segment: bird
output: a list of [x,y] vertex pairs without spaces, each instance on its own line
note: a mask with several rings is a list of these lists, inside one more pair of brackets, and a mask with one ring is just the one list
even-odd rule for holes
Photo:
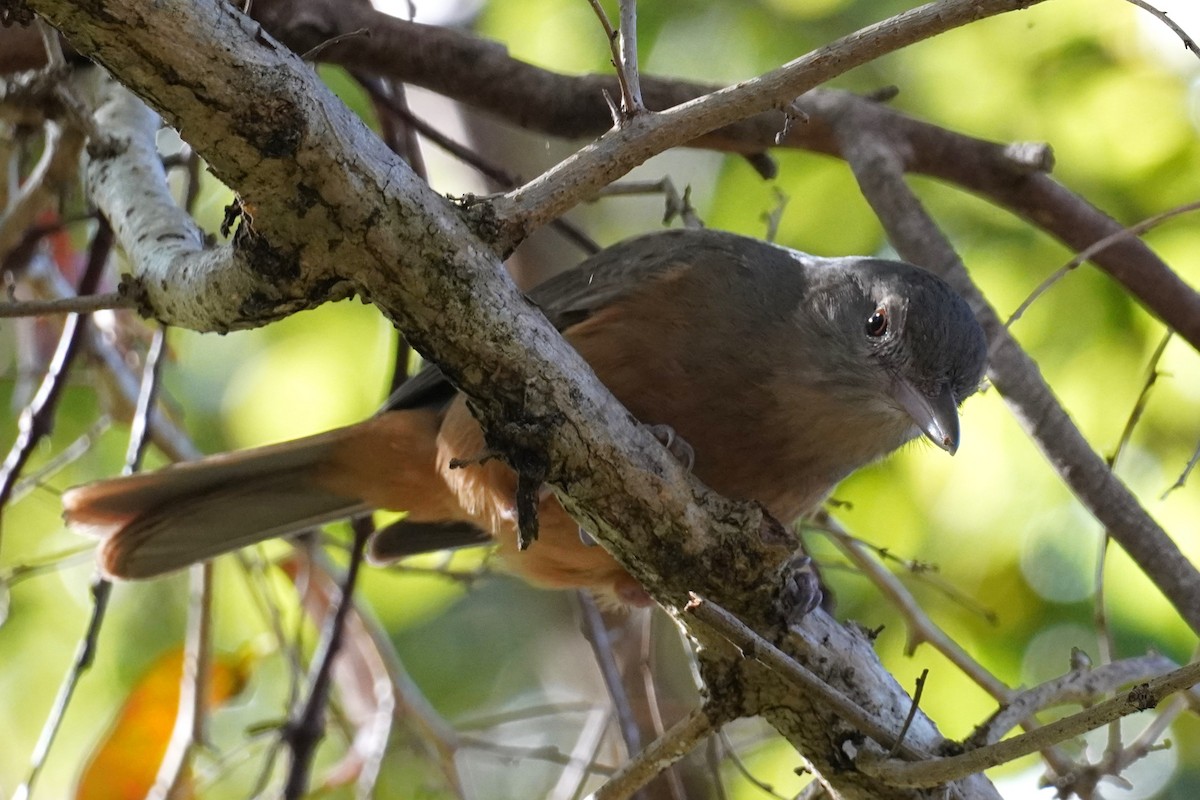
[[[987,361],[986,339],[967,302],[935,274],[905,262],[864,256],[818,257],[765,241],[712,229],[676,229],[649,233],[612,245],[527,293],[620,402],[676,452],[704,485],[732,499],[755,501],[782,523],[791,523],[817,508],[845,476],[922,436],[953,456],[960,444],[959,407],[981,384]],[[526,550],[518,546],[515,473],[501,458],[476,458],[488,448],[466,399],[433,364],[403,383],[377,415],[359,423],[312,436],[78,486],[63,494],[64,516],[72,530],[101,538],[97,559],[104,574],[117,579],[148,579],[265,540],[377,508],[406,512],[405,517],[377,532],[367,548],[370,561],[382,564],[413,553],[495,543],[505,569],[543,588],[582,588],[626,606],[650,605],[646,591],[567,514],[551,491],[538,492],[539,536]]]

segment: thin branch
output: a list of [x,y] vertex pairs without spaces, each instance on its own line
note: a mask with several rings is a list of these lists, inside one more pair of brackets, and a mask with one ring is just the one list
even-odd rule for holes
[[859,759],[857,767],[872,776],[899,787],[933,787],[1006,763],[1099,728],[1118,718],[1153,708],[1167,696],[1191,687],[1200,681],[1200,663],[1195,663],[1134,687],[1128,692],[1073,715],[1052,722],[1035,731],[1019,735],[957,756],[917,761]]
[[167,800],[184,797],[190,773],[189,769],[196,746],[204,744],[205,726],[212,673],[212,628],[213,572],[212,562],[193,565],[189,570],[188,621],[178,702],[174,725],[153,785],[146,796],[148,800]]
[[636,0],[619,0],[620,14],[619,28],[615,30],[599,0],[588,0],[604,30],[611,54],[611,63],[615,69],[621,96],[621,105],[619,113],[614,110],[614,122],[617,126],[647,111],[642,98],[637,64],[636,9]]
[[1174,22],[1167,13],[1156,8],[1144,0],[1127,0],[1131,3],[1147,11],[1166,25],[1181,39],[1185,48],[1200,58],[1200,48],[1181,26]]
[[703,708],[696,708],[643,750],[625,762],[617,772],[596,792],[590,796],[590,800],[626,800],[652,779],[687,754],[704,739],[716,731],[716,725]]
[[1198,444],[1196,449],[1174,484],[1167,489],[1163,494],[1160,499],[1165,499],[1167,495],[1185,485],[1190,474],[1200,462],[1200,444]]
[[921,672],[916,680],[914,693],[908,714],[900,730],[896,743],[889,749],[887,757],[891,758],[896,756],[907,732],[915,718],[929,673],[928,667]]
[[[1124,686],[1169,674],[1178,669],[1178,665],[1162,655],[1153,653],[1094,667],[1080,666],[1063,675],[1015,694],[1009,703],[1005,704],[988,720],[978,727],[967,742],[967,746],[974,747],[995,743],[1028,718],[1039,711],[1067,704],[1092,705],[1101,697]],[[1183,694],[1200,711],[1200,691],[1193,689]]]
[[905,652],[911,655],[922,642],[928,643],[1001,704],[1011,700],[1012,690],[967,653],[964,648],[931,620],[901,581],[891,572],[868,556],[863,545],[853,537],[834,519],[823,511],[813,517],[814,523],[827,534],[840,551],[872,582],[904,620],[908,631]]
[[312,674],[308,698],[288,724],[283,734],[290,756],[283,796],[287,800],[297,800],[305,794],[308,785],[313,758],[317,744],[324,733],[324,717],[329,695],[333,662],[340,647],[346,619],[353,606],[352,595],[367,541],[374,530],[370,517],[357,517],[352,522],[354,541],[345,577],[332,614],[323,629],[321,641],[312,663]]
[[869,26],[815,50],[771,72],[656,114],[649,122],[623,127],[586,147],[496,203],[498,220],[510,228],[509,241],[517,241],[531,230],[564,213],[581,197],[589,196],[645,160],[650,155],[689,142],[725,124],[788,103],[801,94],[854,67],[911,44],[976,20],[1036,4],[1040,0],[939,0]]
[[[0,521],[20,474],[38,442],[50,433],[57,407],[66,383],[66,376],[77,354],[87,326],[87,317],[72,313],[67,318],[61,333],[58,346],[36,395],[22,412],[18,422],[18,435],[0,469]],[[102,223],[93,238],[86,267],[78,289],[80,294],[92,294],[100,279],[113,244],[112,230]]]
[[30,768],[23,783],[17,787],[12,800],[29,800],[53,743],[60,729],[66,713],[82,675],[90,668],[94,660],[100,629],[105,617],[111,590],[112,583],[98,576],[91,582],[92,609],[89,621],[77,647],[72,665],[60,686],[59,691],[43,725],[42,731],[30,757]]
[[42,316],[67,313],[82,313],[86,314],[101,310],[137,307],[135,299],[119,291],[106,293],[85,295],[51,300],[37,301],[0,302],[0,318],[12,318]]
[[1011,315],[1005,324],[1005,328],[1010,328],[1043,293],[1073,270],[1113,245],[1133,237],[1137,237],[1160,224],[1177,216],[1200,209],[1200,201],[1179,206],[1150,217],[1138,223],[1103,237],[1078,253],[1070,260],[1038,285]]
[[626,118],[631,118],[646,113],[646,107],[642,95],[638,63],[637,40],[637,17],[636,0],[619,0],[620,25],[618,35],[620,47],[618,72],[624,76],[623,84],[627,94],[623,99],[624,109]]
[[685,610],[689,615],[717,631],[742,652],[745,658],[760,662],[807,694],[832,707],[841,719],[886,748],[898,746],[899,752],[910,758],[922,758],[928,755],[913,747],[900,742],[897,733],[886,729],[848,697],[780,650],[723,608],[693,593],[692,598]]
[[613,650],[612,640],[602,614],[591,595],[583,590],[575,593],[580,613],[581,630],[593,653],[598,668],[613,706],[620,733],[628,754],[633,754],[642,750],[642,740]]
[[88,429],[72,442],[50,458],[37,469],[25,475],[15,486],[10,499],[10,503],[16,503],[36,490],[41,489],[58,493],[46,485],[49,479],[63,469],[75,462],[91,450],[98,440],[112,425],[112,420],[108,415],[102,414],[91,423]]
[[301,57],[303,61],[313,61],[319,55],[327,49],[341,42],[358,37],[370,37],[371,33],[370,29],[366,28],[360,28],[355,30],[346,32],[335,36],[318,44],[302,54]]

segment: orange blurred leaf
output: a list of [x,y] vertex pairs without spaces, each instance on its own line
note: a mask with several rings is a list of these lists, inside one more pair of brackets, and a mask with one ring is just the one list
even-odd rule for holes
[[[153,663],[131,691],[110,729],[100,741],[83,771],[76,789],[75,800],[142,800],[154,785],[161,762],[174,728],[179,702],[184,652],[181,647],[166,653]],[[219,654],[214,659],[209,690],[209,708],[219,706],[241,691],[248,677],[249,659]],[[191,791],[187,788],[175,797],[191,798]]]

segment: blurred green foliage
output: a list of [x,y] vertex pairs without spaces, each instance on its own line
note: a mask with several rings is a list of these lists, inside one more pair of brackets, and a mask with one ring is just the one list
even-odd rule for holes
[[[1200,197],[1200,140],[1195,112],[1200,60],[1174,58],[1179,47],[1152,19],[1115,0],[1058,0],[958,30],[881,59],[838,80],[836,86],[863,91],[895,84],[894,106],[915,117],[985,139],[1049,141],[1055,148],[1059,180],[1126,224]],[[1072,645],[1098,657],[1094,615],[1096,566],[1103,532],[1063,487],[994,391],[986,391],[964,407],[964,446],[953,460],[931,447],[915,446],[850,478],[836,492],[839,519],[856,533],[899,557],[937,566],[935,578],[996,615],[994,623],[936,588],[924,574],[906,578],[935,621],[986,667],[1011,686],[1029,685],[1067,670]],[[395,351],[392,327],[369,306],[346,301],[255,331],[220,337],[173,331],[164,387],[175,415],[206,451],[292,438],[364,417],[383,399]],[[545,703],[587,700],[599,691],[590,657],[575,631],[571,598],[493,577],[468,585],[428,574],[371,574],[363,595],[390,631],[401,657],[436,707],[454,722]],[[1053,286],[1013,328],[1096,450],[1111,455],[1142,387],[1163,327],[1105,276],[1086,265]],[[748,78],[909,5],[895,0],[767,0],[757,3],[679,0],[642,4],[639,26],[643,71],[718,83]],[[657,157],[635,174],[693,186],[692,200],[708,225],[763,236],[765,217],[786,197],[778,240],[817,254],[885,252],[884,237],[842,162],[804,153],[778,153],[779,177],[768,183],[738,158],[686,151]],[[88,613],[89,564],[77,559],[13,586],[0,643],[0,794],[16,785]],[[186,580],[118,586],[96,665],[83,683],[43,780],[42,797],[64,796],[80,760],[145,664],[182,638]],[[1117,470],[1190,557],[1200,560],[1200,477],[1166,495],[1200,440],[1200,361],[1189,345],[1171,341],[1146,410]],[[917,178],[913,183],[1000,314],[1005,316],[1072,254],[1022,221],[952,187]],[[905,655],[905,623],[864,579],[847,570],[818,532],[808,542],[826,560],[840,615],[883,630],[877,649],[904,685],[930,668],[922,705],[949,737],[965,737],[996,703],[929,646]],[[579,74],[610,69],[603,35],[587,3],[574,0],[484,4],[477,31],[505,43],[514,55],[553,70]],[[6,511],[0,567],[7,571],[84,546],[59,524],[58,489],[119,470],[128,429],[117,423],[86,456]],[[218,715],[218,729],[237,737],[242,725],[280,719],[287,709],[286,669],[237,569],[220,565],[217,646],[233,650],[249,642],[268,654],[241,706]],[[1156,650],[1185,662],[1197,640],[1123,554],[1110,548],[1105,569],[1106,608],[1118,657]],[[1200,790],[1200,724],[1187,717],[1172,727],[1170,751],[1154,754],[1136,783],[1162,797],[1194,797]],[[518,771],[502,757],[482,751],[462,757],[470,791],[477,797],[543,796],[562,768],[529,760]],[[661,213],[661,198],[612,199],[571,214],[604,242],[645,231]],[[787,796],[803,784],[795,754],[744,723],[734,730],[752,772]],[[51,443],[39,447],[33,469],[88,428],[104,401],[93,382],[79,372],[66,395]],[[1145,237],[1192,286],[1200,285],[1200,228],[1194,214],[1171,221]],[[0,322],[5,396],[13,410],[0,424],[0,441],[12,441],[19,404],[13,328]],[[385,765],[382,796],[440,796],[411,771],[416,758],[399,756]],[[1007,797],[1033,797],[1038,763],[1030,759],[995,773]],[[208,179],[196,209],[207,229],[216,231],[229,193]],[[569,710],[506,735],[505,742],[533,741],[531,731],[576,730],[582,716]],[[479,188],[433,154],[432,182],[439,191],[458,193]],[[328,69],[329,83],[369,118],[364,97],[342,73]],[[213,781],[210,796],[243,796],[253,772]],[[730,797],[764,796],[730,769]],[[453,566],[474,570],[481,556],[462,553]],[[281,608],[288,608],[287,587],[273,580]]]

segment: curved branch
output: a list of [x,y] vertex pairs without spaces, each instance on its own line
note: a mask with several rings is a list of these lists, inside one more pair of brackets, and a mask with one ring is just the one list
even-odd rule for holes
[[[837,60],[839,72],[849,65],[840,59],[871,58],[877,44],[863,31],[758,79],[729,88],[642,75],[643,99],[650,110],[672,110],[645,127],[666,130],[672,139],[649,147],[651,154],[680,144],[754,156],[777,147],[801,148],[845,159],[831,126],[836,114],[849,113],[888,139],[896,153],[906,153],[904,170],[943,180],[983,196],[1047,232],[1077,252],[1123,229],[1122,225],[1049,177],[1050,160],[1031,164],[1017,148],[962,135],[910,117],[871,100],[836,91],[816,89],[795,100],[794,108],[806,116],[805,124],[789,125],[783,108],[806,89],[825,79],[818,75],[824,53]],[[613,126],[603,95],[619,96],[620,88],[614,75],[566,76],[512,58],[503,46],[456,30],[410,23],[377,12],[366,3],[344,3],[333,0],[258,0],[251,11],[271,33],[298,52],[346,32],[366,27],[373,34],[369,38],[328,48],[321,57],[347,67],[418,85],[487,112],[523,128],[562,138],[600,137]],[[1122,284],[1142,304],[1200,351],[1200,294],[1182,280],[1140,240],[1130,237],[1093,256],[1092,261]],[[612,151],[642,146],[640,140],[651,134],[606,135],[604,148],[583,159],[582,170],[604,162]],[[512,216],[528,215],[530,223],[562,212],[530,208],[549,200],[513,197]],[[731,99],[717,121],[681,127],[681,117],[696,121],[718,113],[713,100],[690,102],[717,93]],[[560,191],[558,182],[572,179],[555,171],[535,181],[547,191]],[[772,76],[789,81],[782,90],[764,81]]]

